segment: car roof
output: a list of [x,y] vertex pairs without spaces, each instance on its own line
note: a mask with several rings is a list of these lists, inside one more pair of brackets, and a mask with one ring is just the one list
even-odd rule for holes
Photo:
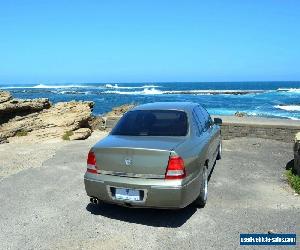
[[199,105],[199,104],[191,102],[155,102],[153,103],[143,104],[135,107],[131,110],[176,110],[191,111],[194,107]]

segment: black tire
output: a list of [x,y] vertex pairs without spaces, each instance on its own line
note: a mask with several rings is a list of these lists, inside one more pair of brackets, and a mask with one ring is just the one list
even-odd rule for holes
[[220,160],[222,157],[222,144],[221,141],[218,148],[218,152],[216,160]]
[[206,165],[203,170],[201,181],[200,187],[200,191],[199,195],[195,201],[194,202],[195,206],[199,208],[203,208],[206,204],[208,192],[208,171]]

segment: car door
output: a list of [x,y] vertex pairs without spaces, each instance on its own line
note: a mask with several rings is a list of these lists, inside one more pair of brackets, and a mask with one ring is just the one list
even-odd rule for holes
[[195,107],[193,111],[193,115],[197,124],[198,129],[198,133],[197,138],[198,144],[201,144],[202,146],[203,147],[199,148],[199,158],[201,154],[201,162],[203,165],[208,158],[209,160],[210,155],[209,148],[209,140],[208,136],[206,127],[205,129],[205,124],[203,115],[197,111],[197,107]]
[[210,167],[213,167],[213,165],[216,159],[218,153],[218,149],[220,141],[220,134],[218,126],[215,126],[209,114],[206,109],[201,106],[199,106],[199,107],[205,118],[206,122],[206,126],[207,126],[210,139],[210,153],[212,158],[211,159],[212,166]]
[[209,172],[213,168],[216,156],[215,136],[215,132],[214,130],[212,121],[208,113],[203,107],[199,105],[196,109],[197,112],[203,116],[202,120],[204,128],[204,132],[208,149],[208,156],[209,162],[208,161]]

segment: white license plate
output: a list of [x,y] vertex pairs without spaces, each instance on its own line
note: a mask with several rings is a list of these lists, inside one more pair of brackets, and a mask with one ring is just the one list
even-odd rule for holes
[[138,201],[140,200],[140,192],[138,190],[130,189],[120,188],[116,188],[115,193],[115,198],[119,200],[123,200]]

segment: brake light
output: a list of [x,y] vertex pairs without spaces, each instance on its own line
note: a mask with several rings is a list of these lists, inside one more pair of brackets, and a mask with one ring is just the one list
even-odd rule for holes
[[182,179],[186,177],[186,173],[183,159],[181,157],[177,156],[170,156],[168,164],[167,169],[165,176],[165,179]]
[[87,172],[95,174],[99,173],[97,171],[98,169],[96,165],[96,158],[94,153],[90,151],[88,154],[87,161]]

